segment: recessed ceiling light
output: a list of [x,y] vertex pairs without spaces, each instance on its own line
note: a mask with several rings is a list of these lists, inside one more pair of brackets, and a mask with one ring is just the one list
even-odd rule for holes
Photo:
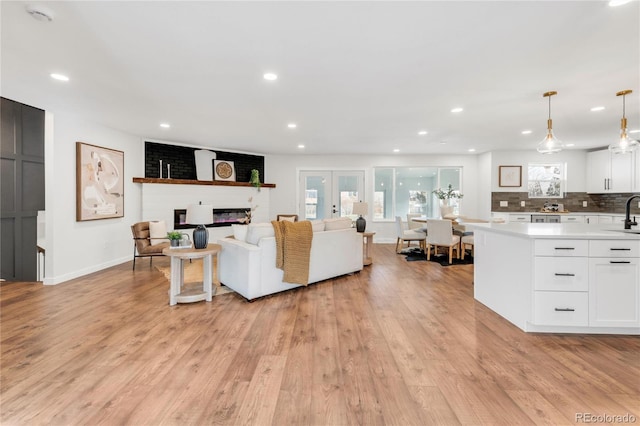
[[443,145],[448,143],[445,141],[441,141],[440,144],[444,144]]
[[527,135],[532,133],[532,130],[524,130],[521,132],[523,135]]
[[299,143],[298,148],[301,149],[305,148],[305,145],[304,144],[300,144]]
[[264,79],[270,81],[272,81],[277,80],[278,76],[274,73],[265,73],[263,76]]
[[393,149],[394,154],[395,153],[398,153],[400,150],[396,148],[397,149]]
[[54,79],[61,81],[69,81],[69,77],[66,76],[61,74],[53,73],[49,75]]
[[473,152],[477,151],[473,148],[471,148],[467,150],[469,151],[467,152]]
[[463,108],[459,107],[458,107],[451,109],[451,112],[454,113],[458,113],[463,111]]
[[162,123],[161,122],[160,127],[165,128],[170,128],[170,124],[166,123]]
[[297,127],[297,124],[293,123],[289,123],[287,126],[288,128],[292,128],[292,129]]
[[418,135],[426,135],[428,132],[424,130],[422,130],[418,132]]
[[610,0],[608,4],[609,6],[614,7],[623,5],[630,2],[632,0]]
[[640,129],[636,129],[628,131],[628,133],[640,133]]
[[573,143],[569,143],[564,145],[567,147],[572,147],[576,145]]
[[591,111],[594,112],[601,111],[602,111],[606,108],[603,106],[595,106],[597,107],[593,107],[589,110]]

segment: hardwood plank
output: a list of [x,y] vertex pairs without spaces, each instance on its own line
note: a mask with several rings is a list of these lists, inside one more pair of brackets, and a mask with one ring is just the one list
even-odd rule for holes
[[[302,425],[347,424],[371,425],[482,424],[572,424],[578,413],[621,415],[628,413],[640,418],[640,339],[636,336],[580,335],[525,333],[473,299],[473,265],[443,267],[434,262],[410,261],[394,253],[395,245],[373,244],[373,263],[360,272],[250,302],[233,293],[214,297],[213,301],[168,306],[168,282],[159,271],[142,263],[133,272],[129,262],[55,286],[27,283],[0,284],[0,424],[132,424],[243,424]],[[169,262],[159,257],[153,264]]]

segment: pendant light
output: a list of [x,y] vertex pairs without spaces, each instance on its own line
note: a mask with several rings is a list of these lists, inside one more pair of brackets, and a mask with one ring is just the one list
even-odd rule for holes
[[547,123],[547,134],[545,138],[538,144],[537,151],[543,154],[551,154],[559,152],[562,150],[563,146],[560,140],[557,139],[553,134],[552,128],[551,111],[551,96],[557,95],[557,91],[550,91],[543,94],[543,97],[549,97],[549,117]]
[[623,96],[623,116],[621,120],[621,127],[619,140],[611,144],[608,148],[612,153],[617,154],[624,154],[633,152],[637,148],[639,144],[637,140],[630,139],[628,135],[627,126],[627,121],[625,115],[625,95],[632,93],[632,90],[624,90],[616,93],[616,96]]

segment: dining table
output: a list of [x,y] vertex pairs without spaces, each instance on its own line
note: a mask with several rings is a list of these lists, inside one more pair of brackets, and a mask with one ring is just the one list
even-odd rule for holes
[[[453,230],[461,235],[465,233],[466,229],[465,224],[470,223],[489,223],[490,221],[483,219],[475,218],[471,218],[463,216],[457,216],[450,218],[444,218],[452,221]],[[440,219],[423,216],[415,217],[411,219],[414,222],[425,224],[419,229],[425,231],[427,230],[426,226],[427,220],[432,219]]]

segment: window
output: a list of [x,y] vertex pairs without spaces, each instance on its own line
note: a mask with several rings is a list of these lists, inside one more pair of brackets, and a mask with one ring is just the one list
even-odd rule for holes
[[[407,213],[417,213],[429,217],[440,217],[439,201],[432,191],[438,188],[446,188],[450,183],[454,189],[460,190],[462,168],[428,167],[382,167],[374,169],[373,220],[392,220],[397,216],[401,216],[404,220]],[[452,199],[451,204],[454,208],[454,213],[459,214],[460,200]]]
[[562,197],[564,177],[564,172],[565,166],[561,163],[550,163],[546,164],[528,164],[528,192],[529,198],[558,198]]

